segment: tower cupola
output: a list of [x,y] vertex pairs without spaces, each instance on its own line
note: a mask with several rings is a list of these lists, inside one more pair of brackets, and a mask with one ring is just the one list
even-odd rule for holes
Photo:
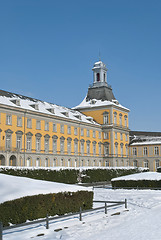
[[99,61],[95,63],[93,69],[92,67],[93,73],[93,86],[107,86],[107,70],[106,65],[101,61]]

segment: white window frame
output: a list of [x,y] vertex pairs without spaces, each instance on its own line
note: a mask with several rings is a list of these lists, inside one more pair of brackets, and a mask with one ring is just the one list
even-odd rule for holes
[[47,121],[45,121],[45,131],[49,131],[49,122]]
[[41,130],[41,121],[40,120],[36,120],[36,128],[37,130]]
[[22,127],[22,117],[21,116],[17,116],[17,127]]
[[6,114],[6,125],[12,125],[12,115],[10,114]]
[[32,119],[31,118],[27,118],[27,128],[31,129],[32,127]]
[[53,123],[53,132],[57,132],[57,124],[55,123]]

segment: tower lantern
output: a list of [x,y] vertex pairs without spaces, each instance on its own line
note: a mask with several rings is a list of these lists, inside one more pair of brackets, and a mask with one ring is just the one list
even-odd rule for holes
[[93,85],[96,86],[107,86],[107,70],[106,65],[101,61],[99,61],[95,63],[93,69],[92,67],[93,73]]

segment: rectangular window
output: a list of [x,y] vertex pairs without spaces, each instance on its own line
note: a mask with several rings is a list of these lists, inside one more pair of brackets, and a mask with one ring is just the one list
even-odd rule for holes
[[38,120],[36,122],[36,129],[41,130],[41,122],[42,121]]
[[75,126],[74,131],[74,135],[75,135],[79,134],[77,132],[77,128]]
[[133,156],[137,156],[137,148],[135,147],[133,147]]
[[87,154],[90,154],[90,143],[87,143]]
[[104,124],[108,124],[109,120],[108,114],[105,114],[103,118],[103,122]]
[[71,141],[68,141],[67,144],[68,154],[71,154]]
[[96,155],[96,144],[93,144],[93,155]]
[[16,148],[19,150],[21,150],[22,144],[22,136],[21,135],[17,135],[16,144]]
[[45,131],[49,131],[49,122],[45,121]]
[[123,157],[123,145],[119,146],[121,147],[121,157]]
[[64,133],[64,125],[60,125],[60,132],[63,133]]
[[114,113],[114,124],[117,124],[117,113]]
[[105,156],[109,155],[109,145],[107,144],[105,145],[104,146],[104,152]]
[[55,139],[53,139],[53,153],[57,153],[57,140]]
[[104,139],[108,139],[108,132],[104,132]]
[[17,125],[18,127],[22,127],[22,117],[17,116]]
[[68,131],[67,129],[68,134],[71,134],[71,128],[72,127],[68,126]]
[[88,128],[86,133],[87,137],[90,137],[90,133]]
[[93,138],[97,137],[96,136],[96,133],[94,129],[93,131]]
[[120,133],[120,140],[123,140],[123,135],[124,134]]
[[53,123],[53,132],[57,132],[57,124],[55,123]]
[[78,153],[78,142],[76,140],[74,143],[74,153]]
[[60,152],[63,153],[64,153],[64,141],[62,140],[60,140]]
[[117,139],[117,132],[115,132],[115,139]]
[[127,134],[125,135],[126,141],[128,141],[128,135]]
[[119,124],[122,125],[122,114],[120,114],[119,117]]
[[125,127],[127,127],[127,116],[124,117],[125,123]]
[[148,153],[147,147],[144,147],[143,149],[143,153],[145,156],[149,154]]
[[31,151],[32,146],[31,145],[31,136],[27,136],[26,143],[26,149],[29,151]]
[[84,154],[84,142],[81,142],[81,154]]
[[9,116],[7,113],[6,118],[6,125],[11,125],[12,123],[12,117],[9,113]]
[[119,145],[115,144],[115,154],[117,157],[118,153],[118,146]]
[[27,120],[27,128],[32,128],[32,121],[29,117]]
[[45,145],[44,143],[45,147],[45,152],[48,152],[49,150],[49,138],[45,138],[45,143],[44,141]]
[[99,132],[99,139],[101,139],[101,132]]
[[6,134],[6,149],[10,150],[11,148],[11,134]]
[[41,142],[41,138],[40,137],[36,137],[36,151],[40,151],[41,149],[41,144],[40,144]]
[[84,136],[84,129],[81,128],[81,136]]
[[99,145],[99,155],[103,154],[102,153],[102,148],[100,143]]
[[159,147],[154,147],[154,153],[155,155],[159,155]]

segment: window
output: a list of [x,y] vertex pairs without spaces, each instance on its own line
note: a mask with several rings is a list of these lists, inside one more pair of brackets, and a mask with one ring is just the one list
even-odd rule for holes
[[99,139],[101,139],[101,132],[99,132]]
[[56,167],[56,158],[54,158],[53,161],[53,167]]
[[69,125],[68,128],[67,133],[70,134],[71,134],[71,127]]
[[75,126],[74,131],[74,135],[75,135],[79,134],[77,132],[77,128]]
[[53,132],[57,132],[57,124],[55,123],[53,123]]
[[90,144],[91,143],[87,142],[87,154],[90,154]]
[[108,124],[109,122],[109,117],[108,113],[105,113],[103,117],[103,122],[104,124]]
[[115,132],[115,139],[117,139],[117,132]]
[[125,138],[125,140],[128,141],[128,135],[126,133]]
[[96,143],[93,143],[93,155],[96,155]]
[[108,132],[104,132],[104,139],[108,139]]
[[31,144],[31,140],[32,140],[31,136],[27,136],[26,139],[27,137],[26,142],[26,149],[29,151],[31,151],[32,145]]
[[47,157],[46,159],[45,157],[45,167],[48,167],[49,166],[48,163],[49,162]]
[[78,140],[74,140],[74,153],[77,154],[78,152]]
[[105,163],[105,167],[109,167],[109,161],[106,160]]
[[114,124],[117,124],[117,113],[115,111],[114,116]]
[[31,165],[31,160],[28,156],[27,161],[27,167],[30,167]]
[[71,162],[69,158],[68,160],[68,167],[72,166],[71,165]]
[[57,153],[57,139],[53,139],[53,153]]
[[32,123],[31,119],[28,118],[27,121],[27,128],[32,128]]
[[61,160],[61,166],[65,165],[64,164],[64,160],[62,158]]
[[93,138],[97,137],[96,136],[96,133],[94,129],[93,131]]
[[9,150],[11,149],[11,134],[6,134],[6,149]]
[[90,137],[89,129],[88,128],[86,133],[87,137]]
[[122,114],[120,112],[119,117],[119,124],[122,125]]
[[124,117],[125,127],[127,127],[127,116],[125,115]]
[[6,123],[7,125],[11,125],[12,123],[12,116],[10,115],[6,115]]
[[67,148],[68,154],[71,154],[71,140],[73,140],[69,138],[68,140],[67,138]]
[[123,157],[123,144],[120,144],[121,152],[121,157]]
[[88,158],[87,162],[87,166],[90,166],[90,160]]
[[82,158],[81,163],[82,168],[83,166],[84,160]]
[[123,135],[124,134],[120,133],[120,140],[123,140]]
[[49,122],[45,121],[45,131],[49,131]]
[[81,136],[84,136],[84,129],[81,128]]
[[97,76],[97,82],[100,82],[100,74],[98,72],[96,76]]
[[115,143],[115,154],[117,157],[118,153],[118,143]]
[[44,142],[45,152],[48,152],[49,150],[49,138],[47,137],[45,137]]
[[104,152],[105,156],[108,156],[109,154],[109,144],[105,144],[104,147]]
[[128,157],[128,144],[125,145],[126,149],[126,157]]
[[42,121],[38,120],[36,122],[36,129],[41,130],[41,122]]
[[63,153],[64,153],[64,140],[66,139],[61,138],[60,141],[60,152]]
[[133,147],[133,156],[137,156],[137,148],[135,147]]
[[84,141],[81,141],[81,154],[84,154]]
[[100,157],[102,153],[102,147],[100,142],[99,144],[99,153]]
[[60,132],[63,133],[64,133],[64,125],[60,125]]
[[77,160],[75,159],[74,163],[74,167],[77,167]]
[[18,115],[17,120],[17,125],[18,127],[22,127],[22,117],[19,117]]
[[160,164],[159,165],[159,160],[156,160],[155,163],[155,168],[157,171],[157,167],[158,168]]
[[143,150],[143,155],[146,155],[144,156],[148,155],[148,152],[147,147],[144,147]]
[[144,167],[147,168],[148,168],[148,160],[145,160],[144,163]]
[[40,144],[41,142],[41,138],[40,137],[36,137],[36,151],[40,151],[41,149],[41,144]]
[[159,155],[159,147],[154,147],[154,153],[155,155]]
[[21,150],[22,146],[22,136],[21,135],[17,135],[16,144],[16,148],[19,150]]
[[36,160],[36,167],[39,167],[40,165],[40,159],[38,157]]

